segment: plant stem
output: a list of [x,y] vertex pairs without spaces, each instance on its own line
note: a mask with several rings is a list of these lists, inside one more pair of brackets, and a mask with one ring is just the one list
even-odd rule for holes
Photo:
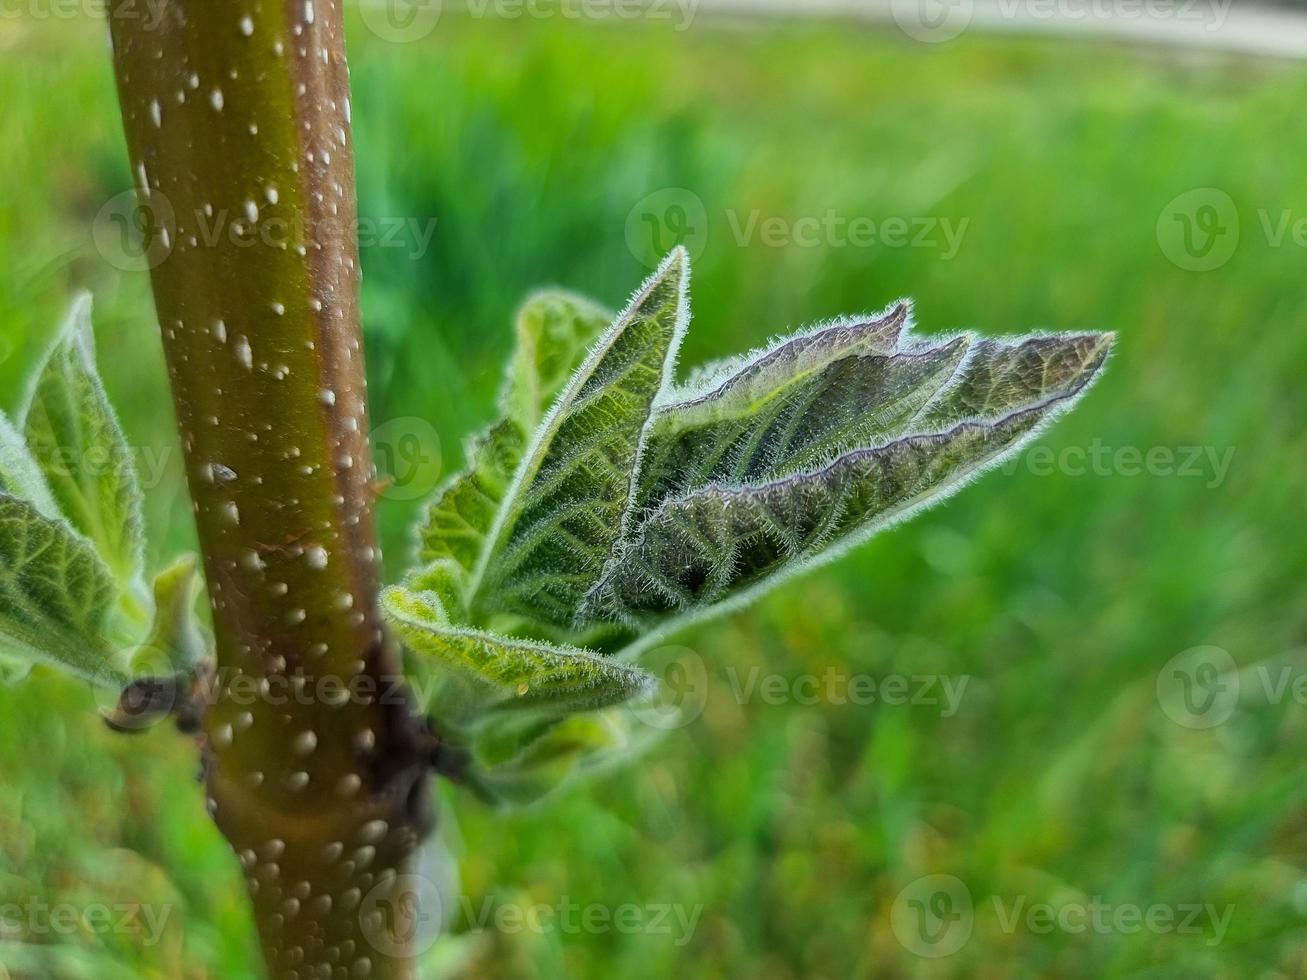
[[398,674],[377,605],[379,578],[358,297],[355,188],[341,0],[175,0],[158,8],[159,22],[141,16],[135,0],[114,0],[108,5],[116,73],[131,163],[143,212],[150,216],[152,280],[213,610],[217,645],[215,697],[204,723],[210,811],[244,865],[269,975],[276,978],[409,976],[407,960],[385,913],[405,886],[404,866],[425,829],[426,784],[422,733],[392,681]]

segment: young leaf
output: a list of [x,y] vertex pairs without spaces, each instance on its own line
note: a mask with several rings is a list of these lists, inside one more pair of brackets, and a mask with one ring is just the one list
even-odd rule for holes
[[754,483],[826,461],[842,450],[877,445],[896,435],[954,375],[967,350],[968,340],[962,336],[940,346],[902,354],[847,353],[811,368],[798,356],[791,361],[796,374],[773,387],[746,393],[731,381],[706,397],[661,408],[652,427],[636,502],[645,508],[710,483]]
[[625,761],[646,747],[663,733],[653,729],[637,734],[632,732],[629,713],[608,710],[561,719],[551,719],[534,726],[494,726],[477,738],[473,763],[466,777],[473,788],[489,803],[521,806],[537,801],[574,778]]
[[[612,677],[615,660],[451,623],[452,619],[632,653],[657,636],[729,606],[742,604],[786,578],[834,557],[882,528],[942,500],[996,462],[1073,403],[1100,371],[1113,339],[1110,334],[972,341],[969,336],[920,340],[908,336],[910,309],[901,303],[876,318],[843,321],[778,341],[760,353],[719,363],[679,390],[666,390],[685,319],[684,254],[674,252],[574,373],[549,413],[537,417],[542,379],[563,374],[542,367],[542,349],[559,330],[519,331],[519,351],[504,398],[506,417],[482,439],[471,471],[432,509],[425,566],[387,596],[388,613],[401,639],[422,655],[410,661],[419,675],[430,672],[427,705],[441,718],[450,742],[471,750],[461,774],[486,799],[521,803],[534,799],[574,772],[592,768],[615,755],[594,714],[579,722],[567,713],[632,697],[637,680]],[[564,362],[575,359],[574,334],[563,328]],[[534,703],[540,711],[510,714],[492,709]]]
[[851,354],[888,355],[896,352],[902,332],[910,328],[911,308],[907,302],[899,302],[877,316],[822,325],[805,332],[782,338],[755,354],[725,360],[694,372],[694,379],[673,395],[689,425],[726,415],[747,416],[751,407],[796,384],[833,361]]
[[208,654],[208,646],[195,614],[195,605],[199,586],[196,556],[186,554],[156,576],[153,587],[154,597],[154,614],[150,632],[133,657],[133,669],[137,674],[145,667],[157,672],[164,662],[173,673],[188,674]]
[[1059,406],[1056,401],[991,422],[966,422],[942,434],[908,436],[877,448],[851,451],[824,468],[756,486],[712,486],[662,503],[640,527],[614,562],[593,597],[592,609],[603,605],[626,621],[650,627],[667,615],[699,617],[720,604],[756,594],[818,561],[827,560],[911,512],[944,499],[1027,437],[1048,413]]
[[121,684],[125,676],[104,636],[107,619],[116,596],[114,578],[90,544],[61,520],[54,520],[40,513],[30,502],[0,494],[0,646],[7,655],[48,662],[86,679],[110,685]]
[[33,665],[31,660],[16,657],[0,652],[0,686],[13,685],[23,680],[29,675]]
[[612,315],[585,299],[562,291],[538,292],[523,305],[516,318],[516,348],[499,401],[506,416],[471,441],[467,448],[468,469],[448,483],[429,506],[423,526],[419,530],[419,560],[427,563],[450,558],[470,574],[483,548],[485,539],[530,438],[555,397],[582,362],[593,340],[612,322]]
[[614,320],[613,313],[584,298],[564,291],[540,291],[524,303],[515,320],[515,348],[501,398],[502,410],[528,435],[534,432],[556,397],[585,359],[593,343]]
[[454,671],[467,680],[487,708],[538,708],[561,714],[592,710],[616,704],[647,692],[652,679],[644,672],[574,648],[557,647],[545,643],[496,635],[450,623],[435,593],[414,593],[396,586],[383,592],[383,607],[397,636],[415,653],[432,659],[441,669]]
[[527,438],[513,420],[504,419],[471,440],[467,447],[468,469],[447,484],[427,508],[425,519],[419,530],[418,558],[423,563],[451,560],[460,570],[460,576],[465,577],[472,572],[485,547],[485,540],[519,463]]
[[1086,334],[1082,335],[1044,335],[1015,340],[983,339],[976,344],[959,378],[922,413],[917,429],[938,431],[965,419],[992,419],[1052,397],[1069,397],[1081,391],[1095,376],[1106,360],[1114,338],[1114,334]]
[[44,516],[55,519],[61,516],[39,467],[21,436],[12,426],[4,415],[0,413],[0,493],[30,502]]
[[142,497],[130,450],[100,381],[95,364],[89,294],[77,298],[67,321],[39,371],[24,408],[22,425],[29,448],[40,465],[55,500],[72,525],[93,542],[110,568],[123,582],[135,582],[141,573],[143,549]]
[[688,263],[684,250],[676,250],[637,293],[626,310],[602,336],[539,427],[503,501],[472,584],[471,603],[492,603],[496,610],[515,611],[560,625],[569,625],[583,596],[598,578],[621,529],[631,495],[643,433],[656,398],[664,384],[688,318],[686,295]]
[[442,558],[418,569],[409,575],[404,584],[412,592],[429,592],[434,593],[448,619],[453,622],[464,622],[466,618],[464,569],[454,559]]

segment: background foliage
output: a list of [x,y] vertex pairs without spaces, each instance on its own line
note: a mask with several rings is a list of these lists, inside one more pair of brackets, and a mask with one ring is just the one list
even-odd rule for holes
[[[486,903],[704,906],[687,945],[660,934],[489,932],[440,953],[454,975],[508,977],[844,978],[918,976],[1298,977],[1307,956],[1307,786],[1301,776],[1307,705],[1259,695],[1258,667],[1307,673],[1302,492],[1307,473],[1304,247],[1266,234],[1263,220],[1307,219],[1301,119],[1307,76],[1300,65],[1107,46],[966,36],[946,45],[918,45],[893,32],[834,25],[590,25],[448,18],[422,43],[390,44],[353,25],[354,110],[364,219],[437,218],[430,247],[364,249],[374,423],[419,417],[435,421],[446,471],[459,465],[459,439],[491,417],[513,309],[529,289],[552,281],[618,306],[646,270],[625,237],[630,212],[652,191],[683,187],[706,205],[708,236],[695,267],[692,330],[682,364],[753,346],[785,328],[913,295],[925,331],[1119,330],[1119,352],[1105,380],[1041,442],[1052,449],[1200,446],[1234,454],[1225,476],[1058,472],[1020,463],[743,614],[682,636],[709,673],[704,711],[630,767],[528,812],[503,817],[456,796],[445,822],[468,900],[448,910],[463,932]],[[236,868],[204,817],[191,749],[163,730],[129,743],[104,731],[88,689],[44,673],[20,690],[0,690],[0,902],[151,903],[176,909],[157,945],[120,934],[81,937],[108,950],[123,976],[242,977],[252,968],[253,941]],[[93,246],[91,228],[102,206],[129,186],[102,26],[85,19],[0,21],[0,396],[9,410],[77,285],[96,291],[102,368],[131,440],[164,469],[147,487],[151,541],[174,552],[191,538],[145,275],[117,273]],[[1225,938],[1152,932],[1052,933],[1000,929],[991,901],[1234,904]],[[971,678],[956,715],[927,705],[772,704],[733,695],[755,666],[791,680],[835,668],[874,676],[928,674]],[[956,257],[935,248],[740,244],[732,222],[825,215],[969,220]],[[1196,645],[1222,646],[1244,670],[1244,699],[1226,723],[1203,731],[1179,725],[1158,705],[1157,675],[1172,657]],[[971,941],[948,959],[916,958],[894,936],[892,901],[911,881],[935,872],[959,876],[979,908]],[[1180,269],[1158,244],[1157,221],[1177,196],[1198,187],[1228,193],[1239,215],[1239,248],[1214,272]],[[381,506],[391,568],[399,568],[416,504],[390,495]],[[108,965],[68,953],[67,976],[114,976]]]

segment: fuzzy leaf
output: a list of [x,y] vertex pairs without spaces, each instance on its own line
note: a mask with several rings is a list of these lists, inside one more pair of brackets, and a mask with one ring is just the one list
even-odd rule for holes
[[33,664],[31,660],[16,657],[0,652],[0,686],[14,685],[24,680],[30,674]]
[[[651,431],[636,502],[645,508],[660,501],[712,483],[755,483],[826,462],[843,450],[879,445],[898,434],[954,375],[968,348],[965,336],[939,346],[901,354],[885,351],[874,328],[856,327],[827,331],[834,335],[829,343],[815,343],[826,334],[808,336],[775,349],[768,358],[778,376],[761,383],[758,366],[747,368],[707,395],[672,404],[660,410]],[[836,343],[866,330],[867,344]]]
[[665,615],[698,616],[718,605],[755,594],[821,560],[827,560],[912,511],[941,501],[1027,437],[1056,404],[1051,404],[1013,414],[997,422],[966,422],[942,434],[905,437],[882,447],[851,452],[822,469],[751,487],[712,486],[659,505],[615,560],[595,597],[624,620],[649,626]]
[[[580,346],[570,320],[519,322],[519,346],[502,402],[506,417],[479,440],[472,468],[433,506],[424,539],[426,565],[385,596],[388,618],[411,651],[410,668],[450,744],[463,749],[466,782],[489,801],[529,803],[571,776],[619,757],[635,739],[612,739],[608,718],[626,719],[609,709],[570,719],[568,713],[615,704],[648,689],[651,678],[621,665],[653,639],[719,610],[742,604],[794,574],[834,558],[873,533],[945,498],[1019,446],[1076,400],[1103,367],[1112,335],[1048,336],[974,341],[968,336],[915,339],[906,303],[868,319],[842,321],[777,341],[761,352],[717,363],[671,391],[669,376],[686,319],[684,253],[673,253],[571,375],[548,413],[541,392],[560,382]],[[609,659],[578,648],[577,643],[621,653]],[[553,367],[546,354],[550,342],[563,347]],[[534,638],[543,636],[572,643],[557,647]],[[494,710],[519,705],[536,708],[522,713]]]
[[466,453],[469,468],[448,483],[429,506],[419,534],[419,560],[428,563],[450,558],[467,573],[471,573],[528,442],[555,397],[584,359],[591,343],[612,321],[612,315],[587,300],[559,290],[538,293],[525,303],[516,317],[516,348],[499,402],[506,416],[470,441]]
[[124,675],[104,637],[106,623],[117,593],[113,577],[90,544],[63,521],[43,516],[32,504],[0,493],[0,645],[8,656],[51,663],[86,679],[108,684],[121,683]]
[[454,622],[464,622],[466,618],[464,569],[453,559],[442,558],[409,574],[404,584],[411,592],[430,592],[435,594],[448,618]]
[[196,618],[195,607],[199,587],[196,556],[186,554],[156,576],[153,584],[154,602],[153,620],[149,633],[133,657],[133,672],[138,673],[147,667],[150,673],[158,673],[164,662],[174,673],[187,674],[208,654],[208,644]]
[[419,531],[419,560],[424,563],[448,560],[456,564],[464,576],[472,572],[485,546],[485,539],[511,481],[525,446],[526,437],[513,421],[505,419],[483,432],[469,443],[466,454],[469,461],[468,469],[456,477],[441,490],[427,509],[425,520]]
[[[589,596],[583,615],[596,616],[603,607],[628,623],[649,626],[661,615],[698,616],[717,605],[757,592],[865,537],[907,511],[937,501],[994,462],[1038,425],[1068,407],[1102,367],[1113,339],[1107,334],[980,341],[962,363],[963,339],[910,344],[887,356],[844,355],[783,390],[789,397],[817,394],[805,410],[792,413],[768,452],[753,452],[777,427],[771,419],[755,425],[750,414],[717,413],[713,405],[747,403],[730,395],[730,381],[705,397],[669,406],[656,422],[649,456],[677,461],[641,478],[648,494],[643,522],[611,560],[603,583]],[[687,420],[711,420],[695,429]]]
[[55,500],[72,525],[94,543],[106,563],[122,582],[135,582],[141,573],[143,550],[142,496],[133,458],[96,371],[89,296],[82,296],[74,304],[69,318],[39,371],[23,413],[23,428],[27,443],[40,466]]
[[1068,397],[1077,393],[1092,380],[1107,358],[1114,336],[1109,334],[1035,336],[1016,340],[984,339],[976,343],[958,379],[929,406],[916,425],[917,429],[939,431],[965,419],[992,419],[1053,397]]
[[[676,398],[691,424],[696,419],[726,414],[747,415],[749,406],[765,400],[837,359],[850,354],[887,355],[897,351],[900,336],[910,326],[911,308],[908,302],[899,302],[877,316],[835,322],[782,338],[754,354],[729,358],[696,370]],[[702,413],[695,415],[694,406]]]
[[501,636],[450,623],[435,593],[414,593],[402,588],[389,588],[383,595],[383,607],[397,636],[414,652],[433,661],[441,671],[454,671],[468,682],[484,706],[497,708],[537,708],[563,714],[603,708],[647,692],[651,679],[646,673],[576,648],[565,648],[529,640]]
[[41,514],[52,519],[61,516],[39,467],[23,439],[4,416],[0,413],[0,493],[30,502]]
[[632,492],[642,435],[670,368],[688,315],[686,300],[688,265],[684,250],[676,250],[637,293],[626,310],[596,344],[537,431],[502,504],[473,584],[472,605],[519,612],[558,625],[570,624],[584,595],[597,579],[621,531]]
[[573,779],[625,761],[646,747],[663,733],[652,730],[633,732],[630,713],[613,710],[606,710],[559,720],[551,719],[532,726],[506,726],[498,723],[477,739],[473,766],[467,776],[473,787],[488,802],[516,806],[535,802]]
[[582,297],[560,291],[543,291],[535,294],[524,303],[515,320],[515,349],[501,399],[503,411],[528,435],[534,432],[559,393],[586,358],[593,343],[614,320],[613,313]]

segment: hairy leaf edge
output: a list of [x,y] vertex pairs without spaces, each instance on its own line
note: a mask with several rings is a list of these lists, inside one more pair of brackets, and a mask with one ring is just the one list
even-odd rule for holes
[[[468,626],[450,622],[447,629],[437,630],[417,617],[406,607],[406,603],[423,605],[437,613],[444,614],[444,607],[437,593],[412,591],[401,586],[391,586],[383,590],[381,597],[383,611],[392,622],[404,629],[433,634],[444,632],[452,635],[473,638],[491,645],[510,645],[529,646],[557,657],[561,661],[571,660],[592,665],[614,675],[619,675],[629,683],[629,691],[617,703],[623,703],[649,696],[656,690],[656,678],[641,669],[617,662],[613,658],[579,648],[566,647],[543,640],[505,636]],[[431,657],[445,669],[467,675],[476,681],[475,673]],[[491,705],[492,710],[501,707],[512,700]],[[427,656],[419,650],[413,649],[418,656]]]
[[[529,440],[525,451],[483,544],[482,551],[466,590],[467,604],[473,603],[501,538],[505,533],[513,505],[538,468],[547,451],[564,407],[572,401],[593,370],[601,361],[624,328],[624,322],[633,315],[643,301],[677,262],[683,267],[679,284],[677,319],[664,367],[663,386],[674,372],[677,356],[689,324],[688,291],[690,276],[689,255],[683,246],[678,246],[665,257],[655,272],[641,284],[607,330],[596,340],[580,367],[574,372]],[[650,413],[642,428],[628,488],[628,512],[638,475],[638,468],[649,423],[658,400],[655,395]]]
[[[624,616],[618,621],[639,633],[638,637],[612,654],[614,659],[627,662],[690,626],[717,618],[750,605],[763,595],[793,579],[834,562],[880,533],[907,522],[923,511],[943,504],[963,489],[1020,452],[1077,404],[1105,373],[1115,347],[1116,333],[1103,334],[1108,340],[1103,360],[1073,391],[1015,411],[997,420],[1009,419],[1028,412],[1043,412],[1042,417],[1010,446],[991,457],[971,472],[943,483],[925,499],[881,515],[862,528],[807,559],[786,566],[736,595],[708,607],[675,616],[651,627],[647,622]],[[820,472],[837,461],[800,473],[792,474],[777,483],[787,482]],[[963,426],[977,424],[976,420],[966,420],[935,433],[919,433],[926,437],[943,435]],[[1036,333],[1015,338],[1022,341],[1041,336],[1067,336],[1054,333]],[[591,596],[597,599],[606,577],[592,590]],[[883,445],[857,451],[867,453],[885,449]],[[659,510],[682,499],[678,498],[660,503]],[[594,600],[588,596],[586,607]],[[744,488],[716,488],[728,490]]]

